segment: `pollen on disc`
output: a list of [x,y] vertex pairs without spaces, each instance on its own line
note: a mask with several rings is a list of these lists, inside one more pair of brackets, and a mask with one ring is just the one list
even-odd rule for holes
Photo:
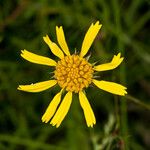
[[87,60],[77,55],[73,55],[69,56],[66,56],[57,63],[55,73],[55,77],[58,83],[61,88],[65,88],[68,92],[69,91],[77,93],[80,91],[82,91],[83,88],[87,88],[92,81],[93,73],[94,72],[91,64],[87,62]]

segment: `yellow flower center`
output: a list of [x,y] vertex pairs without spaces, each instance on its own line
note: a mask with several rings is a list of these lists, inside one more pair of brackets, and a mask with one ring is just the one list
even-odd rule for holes
[[88,87],[91,82],[92,82],[93,72],[94,72],[91,64],[87,62],[87,60],[77,55],[73,55],[69,56],[66,56],[57,63],[55,73],[55,78],[56,78],[58,83],[60,87],[65,88],[66,88],[67,91],[69,91],[77,93],[83,89],[83,88]]

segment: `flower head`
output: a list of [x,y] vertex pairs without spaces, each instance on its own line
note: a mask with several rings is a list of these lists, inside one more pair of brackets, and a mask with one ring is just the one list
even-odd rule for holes
[[[65,37],[62,26],[60,27],[56,27],[56,31],[57,39],[59,46],[56,43],[52,42],[48,35],[43,38],[45,42],[49,47],[53,54],[59,58],[60,60],[57,62],[52,59],[34,54],[26,50],[22,50],[21,56],[25,59],[33,63],[51,66],[55,68],[54,75],[54,79],[33,84],[27,85],[19,85],[18,90],[29,92],[40,92],[48,89],[52,87],[57,84],[62,89],[54,97],[50,103],[46,111],[42,117],[42,121],[46,123],[50,121],[53,126],[59,127],[64,118],[68,112],[72,101],[72,93],[79,93],[79,100],[84,113],[87,125],[92,127],[96,122],[95,116],[86,96],[84,89],[88,87],[90,84],[94,84],[99,88],[106,91],[114,94],[123,96],[127,94],[126,87],[116,83],[102,80],[98,81],[99,80],[94,79],[93,73],[96,71],[105,71],[114,69],[119,66],[123,59],[120,53],[114,56],[111,62],[95,66],[89,63],[84,56],[86,55],[92,44],[102,25],[101,25],[98,20],[95,24],[91,24],[84,38],[82,45],[81,50],[79,55],[75,54],[71,55],[68,46],[66,42]],[[61,96],[63,91],[67,92],[62,101],[61,100]],[[59,108],[56,107],[60,104]]]

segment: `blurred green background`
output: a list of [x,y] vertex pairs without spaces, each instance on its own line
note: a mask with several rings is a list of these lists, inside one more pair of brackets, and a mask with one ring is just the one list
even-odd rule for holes
[[[150,150],[150,66],[150,1],[148,0],[68,0],[0,0],[0,150],[106,150]],[[98,123],[92,128],[87,128],[83,113],[78,101],[77,95],[74,95],[74,99],[68,114],[59,128],[52,127],[49,123],[45,124],[41,122],[41,117],[54,95],[58,92],[59,88],[52,88],[46,91],[39,93],[27,93],[16,90],[19,84],[28,84],[48,80],[51,76],[52,69],[46,66],[33,64],[24,60],[20,56],[20,50],[24,48],[37,54],[54,58],[48,47],[44,42],[42,37],[49,33],[52,40],[56,42],[55,25],[63,25],[67,42],[73,54],[75,50],[80,51],[81,45],[85,34],[91,23],[98,20],[103,24],[102,28],[92,46],[90,50],[91,55],[90,62],[98,61],[101,63],[109,62],[115,53],[121,52],[125,58],[123,63],[115,70],[100,73],[101,79],[113,81],[126,85],[128,88],[128,95],[124,98],[110,94],[92,86],[86,90],[88,98],[95,114]]]

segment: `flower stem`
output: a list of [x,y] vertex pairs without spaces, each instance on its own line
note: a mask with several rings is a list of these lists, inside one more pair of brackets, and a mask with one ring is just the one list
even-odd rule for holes
[[127,97],[125,98],[135,103],[136,104],[140,105],[140,106],[145,108],[146,109],[150,110],[150,105],[146,104],[142,102],[140,102],[142,101],[130,95],[126,95],[125,97]]

